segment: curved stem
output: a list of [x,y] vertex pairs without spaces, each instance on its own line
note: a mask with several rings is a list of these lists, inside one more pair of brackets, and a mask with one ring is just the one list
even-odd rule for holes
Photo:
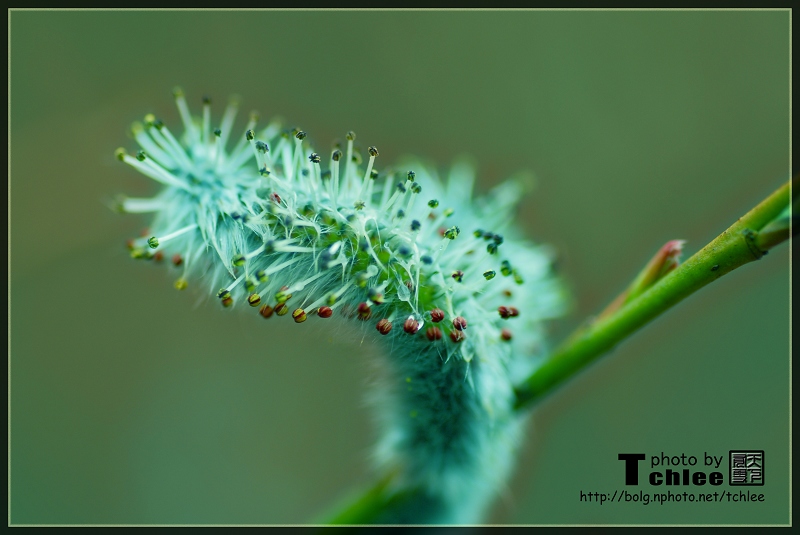
[[[796,177],[770,195],[697,253],[637,297],[615,311],[580,329],[555,351],[547,362],[516,388],[517,399],[516,404],[517,409],[533,404],[653,319],[699,289],[741,266],[764,256],[769,249],[790,237],[791,217],[788,222],[775,221],[790,205],[790,193]],[[767,231],[766,236],[758,236],[762,229]],[[778,225],[780,230],[772,231]]]

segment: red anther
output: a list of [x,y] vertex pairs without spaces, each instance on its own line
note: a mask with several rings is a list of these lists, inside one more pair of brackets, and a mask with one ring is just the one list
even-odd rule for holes
[[420,328],[420,326],[416,319],[410,317],[405,320],[403,327],[404,331],[409,334],[416,334]]
[[502,329],[501,332],[501,339],[504,341],[510,341],[512,338],[512,334],[510,330],[506,329]]
[[154,255],[153,256],[154,261],[159,262],[163,260],[163,256],[164,256],[162,251],[156,251]]
[[183,263],[183,259],[181,255],[176,253],[172,258],[172,262],[175,267],[179,266]]
[[509,290],[507,289],[502,292],[505,297],[510,297],[512,296],[512,292]]
[[510,311],[507,307],[503,306],[499,306],[501,307],[498,307],[498,312],[501,318],[506,319],[510,317],[511,315]]
[[320,306],[317,313],[319,317],[324,318],[330,318],[332,315],[333,311],[330,307],[326,306],[322,306],[321,308]]
[[433,212],[432,212],[428,214],[428,219],[433,220],[436,218]]
[[466,338],[466,336],[463,332],[456,330],[452,331],[451,331],[449,335],[451,340],[455,343],[458,343],[462,341]]
[[364,302],[358,304],[357,311],[358,319],[365,321],[371,318],[372,311],[368,304]]
[[270,318],[275,310],[272,307],[267,304],[266,304],[260,308],[259,312],[262,317],[266,318]]
[[443,320],[445,316],[445,315],[444,311],[438,308],[434,308],[436,309],[431,310],[430,315],[431,313],[431,321],[435,323],[437,323]]
[[392,323],[387,319],[382,319],[376,324],[376,329],[383,335],[387,335],[392,329]]
[[431,327],[426,330],[426,337],[431,341],[441,340],[442,336],[442,330],[437,327]]
[[301,323],[307,320],[307,316],[305,312],[302,308],[298,308],[292,312],[292,316],[295,322],[297,323]]
[[233,301],[232,297],[227,297],[221,300],[222,304],[222,305],[227,308],[233,305]]
[[270,195],[271,200],[277,204],[280,204],[281,202],[281,198],[278,194],[273,192]]
[[447,229],[443,227],[442,227],[438,229],[438,234],[441,236],[439,237],[444,237]]
[[142,229],[140,236],[143,237],[147,237],[151,235],[149,227],[147,228]]
[[126,243],[126,247],[130,250],[133,250],[134,248],[134,241],[133,239],[129,239],[124,243]]
[[517,308],[513,307],[509,307],[509,315],[512,317],[516,317],[519,315],[519,311]]
[[453,327],[459,331],[464,331],[467,327],[467,323],[466,319],[460,316],[457,316],[453,321]]
[[284,303],[280,303],[275,306],[274,310],[277,315],[282,316],[288,313],[288,306]]

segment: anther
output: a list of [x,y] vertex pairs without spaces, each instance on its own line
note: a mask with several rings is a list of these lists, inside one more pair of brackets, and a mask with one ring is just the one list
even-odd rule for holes
[[435,199],[431,199],[433,200],[429,200],[427,204],[428,204],[429,207],[434,208],[438,207],[439,203],[439,201]]
[[510,330],[506,329],[502,329],[501,332],[501,340],[506,341],[506,342],[511,340],[512,338],[512,334]]
[[476,229],[473,233],[473,235],[477,238],[481,238],[483,235],[484,234],[482,230],[480,229]]
[[157,237],[153,236],[148,239],[148,244],[150,248],[154,249],[158,248],[159,244],[159,241]]
[[372,311],[368,304],[364,302],[358,304],[357,311],[358,319],[365,321],[369,319],[372,315]]
[[451,275],[453,279],[457,282],[462,282],[463,280],[464,272],[460,270],[456,270]]
[[370,288],[367,293],[369,300],[376,304],[382,304],[384,301],[384,294],[379,291],[375,288]]
[[292,312],[292,316],[295,322],[297,323],[301,323],[307,320],[307,316],[305,312],[302,308],[298,308]]
[[180,278],[176,280],[174,284],[175,288],[179,290],[183,290],[187,288],[188,284],[185,278]]
[[282,316],[287,314],[288,312],[288,308],[286,304],[284,303],[279,303],[274,308],[275,312],[278,316]]
[[417,333],[420,328],[420,324],[413,316],[409,316],[405,321],[403,326],[404,332],[412,335]]
[[378,152],[377,148],[375,146],[371,146],[368,148],[368,152],[371,157],[377,157],[379,153]]
[[298,140],[302,140],[306,138],[307,137],[307,133],[301,130],[295,134],[295,136]]
[[399,219],[403,219],[405,216],[405,210],[401,209],[398,209],[396,213],[396,217]]
[[423,264],[430,265],[433,263],[433,259],[431,256],[427,255],[423,255],[420,259]]
[[464,340],[466,336],[462,331],[454,330],[449,333],[449,335],[451,340],[455,343],[459,343]]
[[255,281],[249,278],[245,278],[245,287],[246,291],[250,293],[254,293],[256,286]]
[[333,311],[330,307],[326,306],[320,306],[317,312],[317,315],[322,318],[330,318],[332,315]]
[[229,295],[229,297],[222,299],[222,305],[226,308],[228,308],[232,306],[233,302],[232,296],[231,298]]
[[219,138],[220,137],[222,132],[220,128],[215,128],[213,132],[215,136]]
[[492,237],[493,241],[498,245],[502,244],[504,241],[503,235],[495,234]]
[[217,296],[219,298],[223,300],[227,298],[231,297],[230,291],[225,288],[223,288],[218,291]]
[[382,319],[377,323],[376,328],[382,335],[387,335],[392,329],[392,323],[387,319]]
[[374,180],[378,178],[379,174],[378,170],[374,169],[372,169],[370,173],[370,179]]
[[500,306],[499,308],[498,306],[498,312],[501,318],[506,319],[507,319],[511,316],[510,312],[508,308],[504,306]]
[[406,188],[404,184],[401,182],[399,182],[396,187],[401,193],[405,193],[406,192]]
[[253,293],[248,296],[248,302],[251,307],[255,307],[259,305],[261,301],[261,298],[259,294]]
[[416,232],[420,230],[421,228],[421,223],[417,220],[412,220],[410,227],[412,232]]
[[315,163],[320,163],[320,157],[317,153],[313,153],[308,157],[310,162]]
[[146,155],[144,151],[143,150],[139,150],[138,152],[137,150],[136,159],[139,161],[143,161],[146,159]]
[[341,159],[342,155],[342,151],[337,149],[338,150],[334,150],[332,154],[332,160],[337,162]]
[[271,317],[274,311],[272,307],[267,304],[265,304],[260,308],[259,313],[262,317],[267,318]]
[[243,254],[238,254],[233,256],[231,260],[232,265],[236,267],[239,267],[244,265],[246,261],[246,260]]
[[453,319],[453,327],[459,331],[464,331],[467,327],[467,323],[466,319],[460,316],[457,316],[457,317]]
[[256,273],[256,277],[259,283],[264,283],[268,282],[269,278],[265,271],[266,270],[258,270]]
[[428,340],[433,341],[441,340],[442,336],[442,332],[440,328],[436,327],[431,327],[426,330],[426,336]]
[[430,311],[431,321],[435,323],[439,323],[440,322],[444,319],[445,315],[444,311],[438,308],[434,308],[434,309]]
[[407,180],[414,183],[416,175],[414,171],[410,170],[407,174]]
[[516,284],[521,285],[524,283],[524,279],[522,277],[515,268],[513,271],[512,269],[512,274]]
[[356,134],[352,131],[348,131],[346,135],[346,139],[349,141],[354,141],[356,138]]
[[163,259],[163,252],[161,251],[157,251],[153,256],[153,260],[157,262],[161,262]]
[[510,317],[515,317],[519,316],[519,311],[517,308],[513,307],[509,307],[509,313]]
[[510,276],[512,272],[512,269],[509,261],[504,259],[501,263],[501,274],[504,276]]
[[492,279],[495,277],[496,273],[494,270],[488,270],[483,273],[484,278],[487,280],[487,281]]
[[245,137],[247,141],[252,141],[254,138],[254,132],[252,129],[248,129],[245,133]]
[[412,193],[417,194],[421,193],[421,189],[422,189],[419,183],[414,182],[411,186],[411,189]]
[[115,150],[115,156],[118,160],[123,161],[126,154],[126,150],[125,149],[120,147]]
[[181,255],[176,253],[172,258],[172,262],[175,267],[179,266],[183,263],[183,259]]
[[292,298],[292,294],[288,293],[289,287],[285,286],[282,286],[275,296],[276,301],[281,304]]
[[497,244],[493,242],[494,243],[489,243],[487,246],[487,252],[492,255],[496,254],[497,250],[498,250],[498,246]]
[[269,148],[267,144],[261,141],[257,141],[255,144],[256,149],[260,152],[263,153],[269,152]]
[[453,240],[459,235],[460,231],[459,227],[455,226],[453,226],[446,230],[444,234],[444,237],[448,239]]

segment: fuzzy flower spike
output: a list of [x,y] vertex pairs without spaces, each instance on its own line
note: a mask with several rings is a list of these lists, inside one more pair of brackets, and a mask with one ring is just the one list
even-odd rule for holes
[[231,100],[218,126],[212,123],[209,99],[204,98],[201,117],[192,116],[182,90],[173,91],[185,131],[179,136],[152,115],[133,125],[133,135],[141,148],[133,156],[118,148],[117,158],[164,186],[154,198],[120,198],[122,212],[154,214],[148,235],[128,241],[134,259],[171,259],[179,276],[174,285],[181,290],[204,279],[223,307],[250,306],[264,319],[286,315],[298,324],[340,316],[386,342],[387,383],[375,393],[383,433],[375,454],[380,470],[390,474],[395,491],[413,490],[412,497],[384,512],[383,523],[479,523],[509,474],[523,421],[513,410],[513,385],[531,372],[544,350],[542,322],[563,312],[563,295],[557,280],[551,277],[548,251],[525,240],[512,224],[513,208],[525,188],[523,180],[507,181],[480,199],[472,200],[473,169],[464,164],[454,166],[444,184],[433,170],[417,162],[401,173],[377,171],[378,149],[371,145],[363,156],[355,145],[356,134],[347,132],[346,145],[322,156],[309,147],[304,130],[283,130],[277,122],[258,129],[255,112],[243,129],[233,127],[239,103]]

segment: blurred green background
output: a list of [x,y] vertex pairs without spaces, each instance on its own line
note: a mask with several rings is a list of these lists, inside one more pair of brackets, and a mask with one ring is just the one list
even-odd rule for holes
[[[11,523],[304,523],[371,480],[368,459],[374,432],[363,395],[381,348],[340,336],[312,321],[300,325],[221,310],[198,292],[175,292],[166,266],[130,261],[124,245],[148,220],[112,213],[105,204],[118,193],[141,195],[157,191],[153,183],[113,159],[115,147],[135,148],[127,127],[152,110],[180,131],[170,88],[181,83],[196,111],[203,93],[214,97],[216,118],[229,94],[239,93],[246,107],[302,127],[320,150],[352,128],[364,143],[378,145],[385,166],[407,153],[431,158],[445,167],[459,154],[471,154],[478,164],[481,191],[519,170],[534,171],[539,186],[523,203],[519,218],[529,235],[559,250],[559,269],[575,296],[573,313],[550,327],[555,341],[617,294],[667,239],[684,238],[690,255],[788,178],[790,117],[790,12],[778,11],[278,12],[74,12],[14,11],[10,13],[10,221]],[[789,248],[784,245],[759,262],[730,274],[669,312],[538,407],[515,476],[492,512],[494,523],[787,523],[789,519]],[[579,491],[613,492],[625,482],[617,453],[721,455],[739,447],[766,450],[764,504],[595,505],[579,502]]]

